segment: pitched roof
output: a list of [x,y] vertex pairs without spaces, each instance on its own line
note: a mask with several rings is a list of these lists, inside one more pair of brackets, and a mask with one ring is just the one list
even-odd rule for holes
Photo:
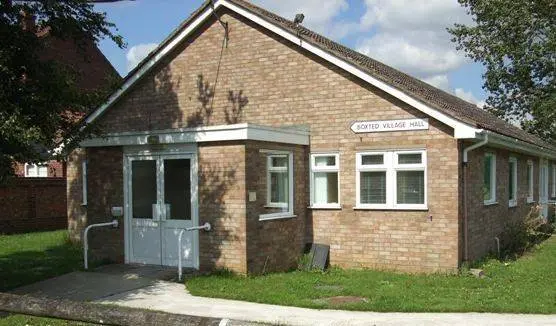
[[[459,121],[477,128],[487,130],[532,144],[556,150],[556,147],[525,131],[516,127],[469,102],[463,100],[456,96],[439,89],[420,80],[329,39],[302,26],[244,0],[225,0],[246,10],[260,18],[297,36],[326,52],[354,66],[375,78],[395,88],[438,111]],[[167,46],[181,31],[189,25],[208,7],[213,5],[212,0],[207,0],[181,24],[154,50],[133,70],[125,77],[124,82],[131,78],[153,57],[163,48]]]

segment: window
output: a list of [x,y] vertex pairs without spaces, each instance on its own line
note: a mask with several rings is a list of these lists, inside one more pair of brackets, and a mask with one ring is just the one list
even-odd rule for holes
[[267,172],[266,183],[267,191],[266,208],[274,208],[271,213],[260,215],[260,220],[287,217],[293,217],[293,156],[291,152],[269,152],[266,157],[267,163]]
[[496,156],[491,153],[486,153],[484,159],[484,175],[483,190],[484,204],[492,204],[496,202]]
[[339,154],[311,154],[311,208],[340,208],[339,195]]
[[83,161],[82,164],[82,205],[87,205],[87,161]]
[[532,203],[534,200],[534,173],[533,162],[530,160],[528,160],[527,163],[527,203]]
[[556,164],[553,164],[552,167],[552,193],[551,197],[556,197]]
[[356,166],[357,172],[356,179],[357,199],[356,208],[379,209],[427,209],[426,168],[426,153],[423,149],[418,151],[395,151],[379,152],[357,153],[357,161]]
[[33,164],[25,163],[24,167],[24,171],[25,177],[48,177],[48,166],[44,164]]
[[517,159],[514,157],[510,157],[509,162],[509,173],[508,171],[509,177],[508,183],[509,199],[509,207],[513,207],[517,206]]

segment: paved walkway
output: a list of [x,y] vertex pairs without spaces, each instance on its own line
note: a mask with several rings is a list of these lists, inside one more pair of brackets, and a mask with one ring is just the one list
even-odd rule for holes
[[367,325],[445,325],[453,326],[464,325],[556,325],[556,315],[485,314],[481,313],[389,313],[357,312],[334,310],[319,310],[261,304],[238,301],[197,297],[190,295],[185,289],[183,284],[162,280],[172,276],[172,271],[156,269],[135,269],[131,267],[111,266],[95,272],[75,272],[18,289],[14,293],[41,295],[50,297],[106,303],[138,308],[143,308],[179,314],[230,319],[284,325],[352,326]]

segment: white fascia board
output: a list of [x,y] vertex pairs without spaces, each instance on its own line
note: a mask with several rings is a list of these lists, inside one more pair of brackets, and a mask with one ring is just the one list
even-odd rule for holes
[[109,134],[103,137],[94,138],[85,140],[80,143],[81,147],[127,146],[138,145],[145,145],[149,144],[148,137],[158,136],[158,144],[165,144],[193,143],[206,142],[224,141],[241,140],[252,140],[301,145],[308,145],[310,136],[308,131],[267,127],[247,124],[237,124],[233,125],[215,126],[193,128],[186,128],[154,131],[148,132],[126,132]]
[[552,150],[536,145],[532,144],[513,138],[496,133],[488,131],[484,131],[485,134],[488,134],[488,145],[495,147],[505,148],[509,150],[526,154],[538,157],[552,159],[556,159],[556,153]]
[[421,111],[431,117],[453,128],[455,139],[476,138],[477,128],[457,120],[421,102],[401,91],[377,79],[351,64],[334,56],[311,44],[304,41],[295,35],[279,27],[240,7],[227,1],[223,0],[218,3],[241,15],[267,29],[281,36],[295,44],[339,67],[400,100]]
[[129,78],[120,89],[119,89],[109,98],[107,102],[98,109],[85,120],[87,124],[92,122],[96,119],[117,100],[136,82],[155,65],[168,53],[211,15],[213,10],[223,6],[239,14],[265,28],[281,36],[295,44],[339,67],[419,110],[431,117],[453,128],[454,130],[454,137],[458,139],[475,138],[478,130],[472,126],[457,120],[421,102],[399,90],[373,77],[355,66],[328,53],[317,47],[305,42],[295,35],[277,26],[242,8],[225,0],[218,0],[212,8],[208,8],[169,43]]

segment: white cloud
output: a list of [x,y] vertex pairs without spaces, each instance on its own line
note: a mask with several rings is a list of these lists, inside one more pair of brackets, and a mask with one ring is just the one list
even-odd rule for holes
[[156,43],[147,43],[143,44],[139,44],[134,46],[129,49],[126,55],[128,72],[134,69],[140,61],[141,62],[154,48],[158,47]]
[[448,76],[446,74],[443,74],[439,75],[434,75],[423,79],[423,82],[424,81],[429,84],[436,87],[448,92],[451,92],[450,84]]
[[444,75],[462,66],[467,61],[463,54],[456,51],[455,46],[451,41],[451,36],[446,29],[456,23],[472,23],[470,18],[456,0],[365,0],[366,11],[360,20],[361,28],[374,32],[372,36],[359,41],[358,50],[380,61],[421,78],[427,79],[437,75]]
[[279,1],[273,0],[251,0],[256,4],[285,18],[293,20],[297,13],[303,13],[305,18],[302,24],[307,27],[317,32],[336,37],[343,37],[353,28],[357,28],[359,24],[343,23],[332,23],[333,19],[343,11],[347,10],[349,7],[347,0],[283,0]]
[[471,91],[465,91],[465,90],[461,88],[457,88],[454,90],[454,94],[464,100],[477,105],[478,107],[483,108],[486,104],[484,100],[480,100],[473,95]]

